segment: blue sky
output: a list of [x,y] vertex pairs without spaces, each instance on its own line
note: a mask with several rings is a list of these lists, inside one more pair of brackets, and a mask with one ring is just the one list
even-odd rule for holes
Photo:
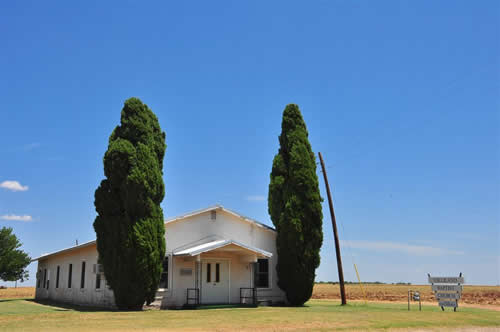
[[[273,156],[277,152],[282,112],[287,103],[298,103],[307,124],[313,149],[325,155],[342,242],[345,279],[356,280],[353,263],[357,263],[362,280],[426,283],[426,274],[455,275],[463,271],[469,284],[500,284],[500,135],[499,60],[500,4],[496,1],[301,1],[219,1],[211,2],[83,1],[1,2],[0,7],[0,184],[0,226],[11,226],[33,257],[95,238],[93,194],[103,176],[102,159],[111,130],[118,124],[123,101],[132,96],[140,97],[157,114],[168,139],[164,171],[166,197],[162,205],[166,218],[218,203],[268,224],[267,193]],[[325,239],[316,280],[338,280],[327,200],[323,204]],[[26,284],[34,285],[34,264],[30,266],[32,278]],[[321,194],[326,198],[323,181],[320,177]]]

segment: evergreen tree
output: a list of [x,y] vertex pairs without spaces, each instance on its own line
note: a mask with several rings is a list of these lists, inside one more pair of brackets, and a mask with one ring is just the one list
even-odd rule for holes
[[94,227],[97,237],[97,246],[100,262],[103,266],[106,279],[114,294],[116,306],[123,310],[140,310],[146,301],[148,305],[153,301],[159,282],[162,269],[162,261],[165,255],[165,245],[163,212],[160,205],[164,197],[163,160],[166,148],[165,135],[161,130],[157,117],[150,109],[137,98],[127,99],[121,112],[121,124],[115,128],[109,139],[108,149],[104,156],[104,170],[105,178],[95,192],[95,207],[98,214],[94,222]]
[[274,157],[269,187],[268,200],[268,210],[277,231],[277,244],[278,260],[277,264],[278,284],[281,289],[285,291],[289,303],[296,306],[302,305],[311,297],[315,278],[315,269],[319,266],[320,260],[319,252],[322,244],[322,199],[320,195],[316,167],[315,156],[311,148],[305,123],[298,106],[294,104],[288,104],[283,112],[282,131],[279,137],[280,147],[278,154]]
[[12,232],[12,228],[2,227],[0,230],[0,279],[6,281],[14,281],[21,280],[21,282],[28,279],[28,272],[26,268],[31,260],[28,254],[21,250],[20,251],[21,244],[17,238]]

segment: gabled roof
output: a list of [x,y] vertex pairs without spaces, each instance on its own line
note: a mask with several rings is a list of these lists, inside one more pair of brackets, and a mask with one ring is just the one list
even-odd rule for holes
[[[165,220],[165,225],[169,223],[175,222],[193,216],[214,210],[220,210],[233,215],[239,218],[244,221],[255,225],[262,228],[275,232],[275,229],[271,227],[247,217],[240,214],[231,210],[225,208],[221,205],[215,205],[204,209],[191,212],[184,215]],[[36,258],[32,259],[32,262],[49,257],[54,255],[72,251],[87,247],[96,244],[96,239],[82,244],[60,250],[50,253],[43,254]],[[238,245],[234,240],[232,243]],[[240,246],[245,247],[241,243]]]
[[233,245],[266,257],[272,257],[272,253],[266,251],[258,248],[240,243],[234,240],[217,240],[201,244],[185,249],[178,251],[173,253],[174,256],[196,256],[202,253],[207,252],[224,247],[229,245]]
[[244,221],[255,225],[262,228],[276,232],[276,230],[272,227],[245,216],[232,210],[226,208],[218,204],[204,209],[198,210],[179,216],[166,220],[165,224],[167,224],[175,222],[194,216],[208,212],[214,210],[219,210],[235,216]]
[[60,250],[55,252],[42,254],[42,255],[38,257],[31,260],[31,262],[43,259],[54,255],[72,251],[91,246],[92,245],[96,244],[96,240],[91,241],[87,242],[78,245]]

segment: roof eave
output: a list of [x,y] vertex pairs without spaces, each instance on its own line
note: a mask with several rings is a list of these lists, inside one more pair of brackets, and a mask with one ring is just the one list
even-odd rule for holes
[[42,260],[52,256],[61,254],[63,253],[72,251],[84,248],[94,244],[96,244],[96,240],[92,240],[81,244],[79,245],[67,248],[54,252],[45,254],[31,260],[31,262]]
[[226,241],[210,247],[205,248],[191,252],[188,252],[180,254],[173,254],[174,256],[181,257],[191,256],[191,257],[199,255],[208,252],[219,249],[232,244],[246,250],[269,258],[273,256],[273,254],[269,252],[262,250],[258,248],[250,247],[236,241],[232,240],[230,241]]

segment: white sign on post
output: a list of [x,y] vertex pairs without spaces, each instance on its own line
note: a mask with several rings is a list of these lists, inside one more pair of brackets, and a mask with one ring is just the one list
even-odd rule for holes
[[457,277],[432,277],[428,273],[428,282],[432,284],[431,288],[434,293],[439,305],[444,312],[444,307],[453,307],[455,312],[458,305],[458,301],[461,297],[462,289],[463,291],[462,285],[465,281],[462,273]]
[[437,292],[437,291],[441,292],[445,291],[457,292],[461,292],[462,290],[462,286],[460,285],[432,285],[432,291]]
[[435,297],[439,300],[446,299],[451,299],[456,300],[460,299],[461,295],[461,294],[457,292],[458,293],[435,293]]

